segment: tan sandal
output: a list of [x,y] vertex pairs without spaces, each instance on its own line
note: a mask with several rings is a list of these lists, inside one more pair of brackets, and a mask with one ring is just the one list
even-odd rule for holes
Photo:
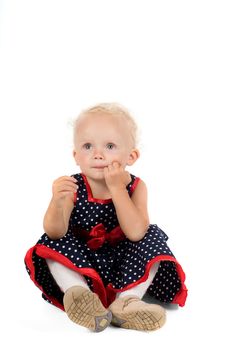
[[75,286],[70,288],[65,292],[63,300],[65,310],[68,316],[73,322],[77,324],[85,327],[97,332],[103,331],[110,323],[112,318],[111,312],[104,307],[101,302],[97,294],[91,291],[86,288],[79,286]]
[[109,307],[109,309],[112,313],[112,325],[128,329],[143,330],[156,330],[162,327],[165,323],[166,317],[165,309],[158,305],[154,304],[149,304],[143,301],[138,297],[133,295],[129,295],[121,298],[117,298]]

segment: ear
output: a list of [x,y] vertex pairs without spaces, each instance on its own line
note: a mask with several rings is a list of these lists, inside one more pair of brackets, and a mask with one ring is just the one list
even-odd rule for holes
[[79,166],[78,156],[77,152],[74,150],[73,151],[73,156],[75,160],[77,166],[78,164]]
[[132,149],[132,150],[129,155],[128,159],[127,164],[128,165],[130,166],[134,164],[138,158],[139,158],[140,154],[138,149]]

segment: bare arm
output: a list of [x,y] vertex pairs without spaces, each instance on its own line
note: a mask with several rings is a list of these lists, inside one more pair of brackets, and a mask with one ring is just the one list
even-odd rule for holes
[[125,235],[132,241],[138,241],[143,238],[147,230],[149,223],[149,219],[147,211],[147,192],[145,183],[141,179],[138,184],[131,198],[128,193],[126,187],[130,181],[130,177],[129,173],[120,166],[119,167],[117,166],[111,167],[109,171],[105,170],[105,176],[107,185],[111,193],[113,202],[115,207],[118,220],[121,228]]
[[58,239],[62,237],[67,233],[70,216],[74,206],[73,201],[73,195],[77,188],[76,180],[72,177],[67,176],[63,176],[54,181],[52,187],[53,195],[46,212],[44,218],[43,223],[44,229],[48,236],[52,239]]

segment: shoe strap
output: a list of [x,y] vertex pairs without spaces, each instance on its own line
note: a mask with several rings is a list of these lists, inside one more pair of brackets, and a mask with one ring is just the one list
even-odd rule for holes
[[123,305],[123,309],[127,306],[132,302],[140,301],[142,300],[138,297],[129,297],[129,298],[125,300]]

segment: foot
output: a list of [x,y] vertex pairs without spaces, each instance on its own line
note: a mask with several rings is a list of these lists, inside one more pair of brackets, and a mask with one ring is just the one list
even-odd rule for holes
[[111,312],[104,307],[101,302],[97,294],[91,291],[86,288],[79,286],[75,286],[70,288],[65,292],[63,300],[65,310],[68,316],[73,322],[97,332],[103,331],[110,323],[112,318]]
[[123,328],[139,330],[156,330],[160,328],[164,325],[166,317],[165,313],[165,309],[158,305],[154,304],[149,304],[143,301],[138,297],[133,295],[129,295],[121,298],[118,298],[110,305],[109,309],[112,313],[112,324]]

